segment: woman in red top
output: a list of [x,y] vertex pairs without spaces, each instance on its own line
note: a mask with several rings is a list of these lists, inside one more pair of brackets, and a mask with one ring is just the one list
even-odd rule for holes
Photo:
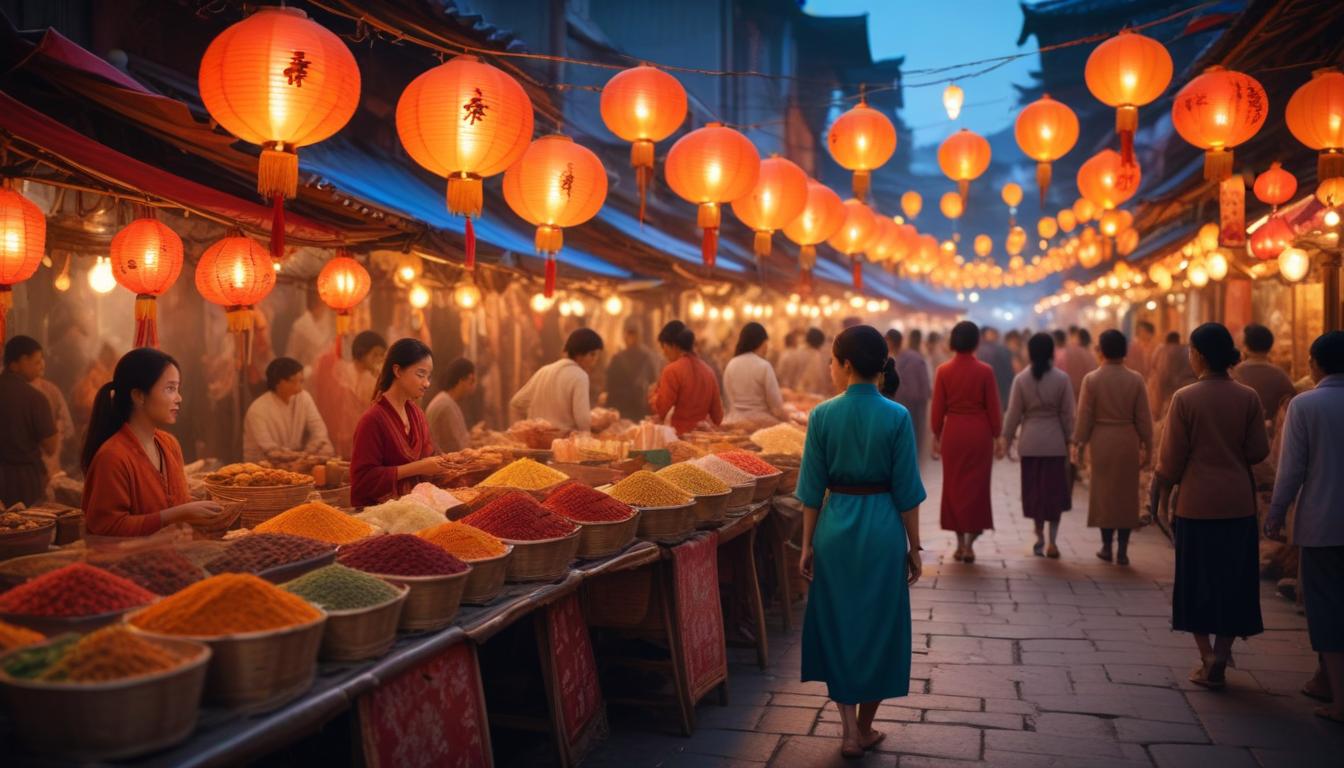
[[990,486],[992,463],[997,454],[996,441],[1001,432],[1002,414],[995,377],[991,368],[973,357],[979,342],[979,328],[973,323],[964,320],[953,327],[949,344],[956,355],[937,369],[932,400],[933,456],[943,460],[944,472],[940,519],[942,528],[956,533],[958,544],[954,559],[974,563],[973,541],[985,530],[993,528]]
[[82,503],[87,533],[96,536],[147,536],[175,523],[210,524],[218,520],[223,508],[214,501],[192,501],[188,491],[181,446],[164,428],[176,423],[181,404],[179,367],[172,357],[154,348],[138,348],[127,353],[117,363],[111,381],[100,387],[93,401],[90,421],[81,457],[85,478]]
[[679,321],[670,321],[660,332],[658,338],[664,356],[668,361],[650,398],[649,404],[654,416],[660,420],[667,420],[679,435],[694,430],[697,425],[707,420],[718,426],[723,421],[723,410],[718,381],[710,367],[694,354],[695,334]]
[[373,403],[359,420],[355,428],[351,466],[351,501],[354,506],[368,506],[409,493],[415,484],[444,469],[442,458],[436,455],[425,414],[417,404],[430,386],[433,364],[431,350],[419,340],[404,337],[388,349],[376,386]]

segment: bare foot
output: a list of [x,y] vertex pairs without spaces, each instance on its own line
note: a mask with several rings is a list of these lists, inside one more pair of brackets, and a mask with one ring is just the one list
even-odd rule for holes
[[865,753],[864,749],[859,743],[845,739],[842,743],[841,753],[842,757],[849,759],[861,758]]
[[861,743],[864,750],[871,750],[885,739],[885,733],[871,728],[861,738]]

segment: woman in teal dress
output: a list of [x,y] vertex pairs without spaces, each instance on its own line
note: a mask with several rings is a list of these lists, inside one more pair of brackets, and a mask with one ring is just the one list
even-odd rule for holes
[[881,700],[908,695],[912,652],[909,588],[920,576],[918,513],[926,494],[919,475],[912,421],[906,408],[882,396],[893,393],[899,383],[882,334],[870,326],[857,326],[844,331],[834,340],[830,372],[837,390],[844,393],[819,405],[811,412],[796,495],[805,507],[801,569],[810,584],[803,635],[802,680],[827,682],[829,697],[837,703],[844,731],[842,755],[857,758],[885,737],[871,726]]

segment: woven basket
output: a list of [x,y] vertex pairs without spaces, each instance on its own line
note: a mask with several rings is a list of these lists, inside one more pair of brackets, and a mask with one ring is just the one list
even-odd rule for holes
[[638,537],[654,541],[673,541],[680,540],[696,529],[696,521],[695,502],[682,505],[669,507],[651,507],[641,508]]
[[82,763],[129,758],[161,750],[187,739],[195,728],[211,650],[203,644],[182,639],[151,636],[147,640],[179,655],[184,661],[171,669],[147,675],[98,683],[51,682],[12,678],[0,671],[0,695],[12,724],[14,737],[34,754]]
[[726,508],[728,512],[740,511],[751,505],[754,497],[757,481],[754,479],[749,482],[737,486],[733,486],[726,504]]
[[506,582],[554,581],[564,576],[575,558],[580,542],[581,531],[577,530],[568,536],[534,541],[525,541],[504,539],[504,543],[514,545],[513,554],[508,560],[506,571]]
[[145,606],[136,607],[92,615],[76,617],[57,617],[26,614],[0,613],[0,621],[37,631],[48,637],[54,637],[65,634],[74,633],[82,635],[90,633],[100,628],[121,622],[124,615],[132,611],[139,610]]
[[310,483],[301,485],[253,487],[211,484],[207,482],[203,485],[212,498],[223,502],[240,501],[245,503],[241,518],[242,527],[251,528],[283,512],[308,500],[310,494],[314,492],[314,485]]
[[57,525],[54,517],[29,517],[29,519],[39,521],[38,527],[26,530],[6,530],[0,533],[0,561],[18,557],[46,552],[55,540]]
[[[322,615],[306,623],[274,630],[215,636],[172,636],[204,643],[209,646],[213,654],[207,669],[204,696],[206,702],[252,715],[273,710],[300,696],[310,688],[315,678],[318,653],[322,640],[327,614],[317,608]],[[165,636],[136,628],[152,638]],[[127,621],[134,621],[135,614],[130,614]]]
[[423,576],[404,576],[373,574],[395,585],[409,587],[409,592],[402,607],[398,628],[403,631],[411,632],[437,630],[448,626],[457,615],[468,578],[473,569],[449,575]]
[[782,471],[782,475],[775,490],[776,495],[794,493],[800,470],[801,458],[785,454],[766,454],[762,458]]
[[495,557],[481,560],[467,561],[472,568],[465,585],[461,602],[470,605],[486,605],[501,593],[504,587],[508,562],[511,558],[514,548],[510,545],[506,545],[506,553]]
[[696,522],[699,527],[715,527],[725,519],[728,503],[733,491],[730,490],[722,493],[696,496],[694,508]]
[[596,559],[615,554],[625,549],[634,539],[639,525],[640,511],[636,508],[630,517],[624,520],[605,522],[583,522],[575,521],[580,527],[580,541],[576,556],[580,559]]
[[358,661],[378,657],[387,652],[394,644],[401,612],[410,590],[404,586],[395,586],[399,593],[392,598],[377,605],[356,609],[330,611],[322,639],[319,655],[324,661],[341,662]]
[[779,485],[782,476],[782,472],[777,472],[771,475],[759,476],[756,479],[756,488],[753,497],[753,502],[759,502],[764,501],[773,496]]

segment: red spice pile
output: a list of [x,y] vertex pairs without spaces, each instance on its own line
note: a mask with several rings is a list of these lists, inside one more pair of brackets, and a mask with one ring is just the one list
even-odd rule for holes
[[397,576],[428,576],[451,575],[465,571],[468,567],[466,563],[438,546],[412,534],[394,534],[375,537],[344,548],[338,558],[340,564],[369,573]]
[[125,578],[158,595],[164,596],[172,594],[208,576],[203,570],[179,553],[170,549],[156,549],[134,554],[105,566],[109,572]]
[[570,481],[563,484],[552,491],[543,503],[546,508],[570,520],[582,523],[623,521],[629,519],[635,511],[628,505],[606,494],[574,481]]
[[758,477],[772,475],[780,472],[778,468],[749,452],[743,451],[725,451],[715,454],[719,457],[742,470]]
[[234,542],[221,554],[206,563],[204,567],[212,574],[229,573],[254,573],[328,554],[336,547],[329,543],[287,534],[260,533],[248,535]]
[[544,507],[528,495],[520,492],[512,492],[498,498],[479,510],[467,516],[460,521],[492,534],[501,539],[519,541],[531,541],[563,537],[571,534],[577,529],[572,522]]
[[145,605],[153,601],[156,596],[133,582],[88,564],[78,562],[50,572],[18,586],[0,596],[0,612],[25,615],[56,617],[78,617],[109,613]]

